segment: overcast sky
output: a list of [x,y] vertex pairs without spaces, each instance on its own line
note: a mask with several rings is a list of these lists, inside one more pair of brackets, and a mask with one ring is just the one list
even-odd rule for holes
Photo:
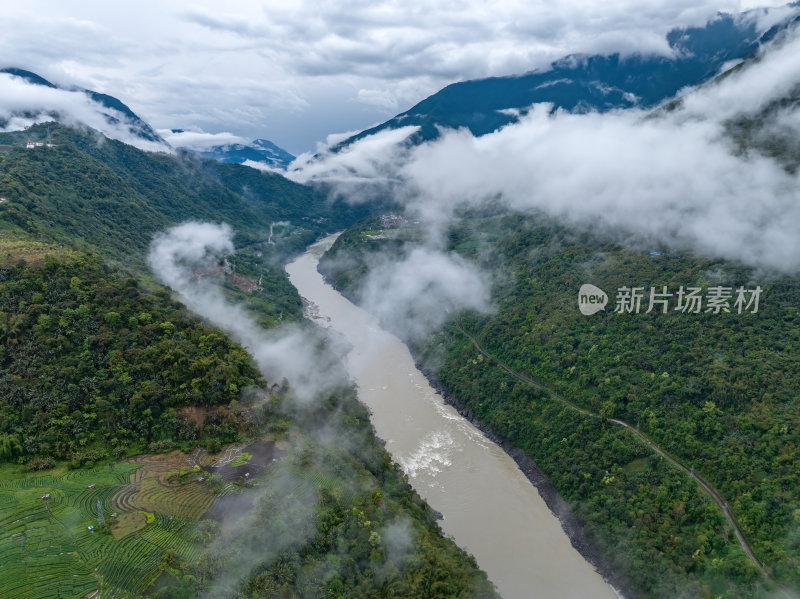
[[289,1],[235,2],[159,2],[144,0],[124,5],[100,1],[69,2],[29,0],[24,3],[0,3],[3,33],[0,44],[4,65],[30,69],[60,84],[77,84],[118,97],[157,129],[193,128],[212,133],[229,132],[246,138],[265,137],[296,154],[312,149],[329,134],[366,128],[401,112],[452,81],[518,73],[541,67],[567,53],[629,51],[667,52],[664,34],[675,25],[701,24],[718,11],[735,12],[755,6],[777,6],[784,2],[744,0],[611,0],[604,2],[585,0],[405,1],[343,0],[336,2]]

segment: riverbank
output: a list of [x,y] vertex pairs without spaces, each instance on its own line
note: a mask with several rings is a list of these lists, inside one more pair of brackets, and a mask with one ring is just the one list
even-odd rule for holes
[[536,489],[550,510],[558,519],[572,545],[597,571],[620,598],[634,599],[638,596],[612,567],[606,558],[587,535],[582,521],[572,510],[567,502],[558,492],[549,479],[538,467],[532,458],[520,449],[513,446],[495,434],[491,428],[479,419],[439,381],[438,377],[421,363],[412,346],[408,345],[413,357],[417,368],[426,378],[433,389],[442,396],[443,400],[512,458],[526,477]]
[[[487,438],[503,450],[514,462],[527,479],[535,488],[549,510],[558,520],[572,547],[591,565],[618,596],[633,599],[638,596],[613,568],[585,531],[583,523],[557,491],[547,476],[540,470],[531,457],[521,450],[513,446],[494,433],[490,427],[478,419],[470,410],[441,383],[435,373],[425,367],[411,344],[404,341],[410,352],[416,367],[428,382],[432,389],[441,395],[445,403],[453,408],[483,434]],[[317,268],[326,283],[351,302],[358,305],[355,297],[339,287],[324,270]]]

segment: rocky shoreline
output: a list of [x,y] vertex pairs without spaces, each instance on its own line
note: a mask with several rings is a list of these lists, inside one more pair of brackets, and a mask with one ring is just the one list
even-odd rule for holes
[[[410,344],[405,342],[411,353],[417,368],[426,378],[433,389],[440,394],[445,402],[456,410],[460,415],[482,431],[485,436],[504,450],[515,462],[526,477],[535,487],[549,509],[556,516],[574,548],[586,559],[612,588],[619,597],[633,599],[638,596],[612,567],[606,558],[588,537],[582,522],[555,488],[547,476],[538,468],[533,459],[520,449],[513,446],[496,435],[489,426],[481,421],[457,398],[451,394],[434,373],[424,366]],[[318,268],[325,281],[351,302],[358,304],[351,295],[340,289],[327,273]]]
[[620,598],[633,599],[638,596],[613,568],[587,535],[582,522],[555,488],[547,476],[538,468],[533,459],[520,449],[513,446],[496,435],[491,428],[480,420],[442,385],[437,376],[423,365],[413,351],[409,348],[419,371],[425,376],[432,388],[440,394],[446,403],[454,408],[460,415],[471,423],[512,458],[526,477],[535,487],[549,509],[559,520],[572,545],[596,570],[613,589]]

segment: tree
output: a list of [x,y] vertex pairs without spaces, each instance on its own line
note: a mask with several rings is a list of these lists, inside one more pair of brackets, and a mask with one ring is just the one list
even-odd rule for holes
[[22,447],[18,436],[14,434],[5,433],[0,436],[0,457],[8,459],[22,452]]

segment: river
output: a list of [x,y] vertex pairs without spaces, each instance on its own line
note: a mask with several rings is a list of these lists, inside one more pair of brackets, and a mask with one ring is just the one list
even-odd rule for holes
[[359,397],[370,409],[374,426],[390,452],[407,474],[412,485],[429,504],[445,516],[440,526],[457,544],[471,553],[505,599],[614,599],[616,595],[589,563],[573,548],[558,519],[552,514],[535,488],[506,453],[446,403],[417,368],[406,345],[394,335],[381,329],[374,317],[349,301],[324,281],[316,269],[320,257],[335,241],[337,235],[331,235],[313,245],[302,255],[286,267],[290,280],[308,302],[307,317],[343,336],[353,348],[345,359],[348,370],[358,387]]

